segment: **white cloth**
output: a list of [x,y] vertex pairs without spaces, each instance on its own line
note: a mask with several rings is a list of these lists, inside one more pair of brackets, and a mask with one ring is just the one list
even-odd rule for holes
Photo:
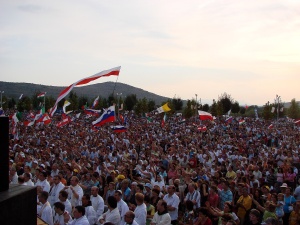
[[109,209],[108,211],[98,218],[98,222],[101,219],[105,218],[105,222],[103,224],[106,222],[110,222],[114,224],[115,225],[119,225],[121,220],[120,214],[118,208],[116,208],[112,210]]
[[39,186],[41,187],[43,191],[45,191],[49,193],[50,189],[50,185],[48,181],[46,179],[43,181],[38,180],[35,185],[36,187]]
[[60,215],[56,213],[54,213],[54,217],[53,222],[55,223],[59,223],[59,225],[65,225],[64,218],[64,213],[67,213],[68,213],[69,217],[69,222],[73,221],[72,220],[72,218],[70,214],[65,210],[66,211],[62,214]]
[[163,199],[164,200],[166,201],[167,205],[175,208],[176,209],[172,211],[168,211],[170,215],[172,221],[173,220],[177,220],[178,218],[178,208],[180,201],[180,200],[176,193],[173,193],[173,195],[169,196],[169,194],[165,195]]
[[97,221],[96,211],[94,210],[93,206],[88,206],[86,207],[85,208],[85,215],[87,218],[90,224],[90,225],[94,225]]
[[90,224],[86,216],[85,215],[77,219],[72,220],[74,221],[70,221],[66,224],[69,225],[90,225]]
[[147,211],[146,205],[144,203],[142,204],[137,206],[134,212],[135,214],[135,218],[134,220],[140,225],[146,225]]
[[12,178],[11,182],[9,183],[14,184],[18,184],[18,176],[16,172]]
[[63,202],[59,201],[65,205],[65,209],[70,215],[72,212],[72,206],[69,200],[67,198],[65,202]]
[[171,225],[171,218],[169,214],[170,213],[166,213],[162,215],[158,215],[158,213],[157,211],[154,215],[154,216],[151,222],[157,225]]
[[51,205],[52,207],[54,203],[59,201],[59,192],[66,186],[60,182],[56,185],[55,185],[51,188],[50,189],[49,197],[49,201]]
[[128,206],[124,201],[124,200],[121,199],[117,204],[117,207],[120,213],[121,219],[121,225],[124,221],[124,215],[127,214],[125,213],[129,211],[129,207]]
[[[72,206],[74,207],[80,205],[81,205],[81,201],[83,194],[83,189],[78,185],[74,186],[70,186],[66,191],[68,192],[68,198],[70,201]],[[76,199],[71,189],[71,187],[75,190],[74,191],[80,196],[77,198]]]
[[91,198],[92,205],[94,209],[96,212],[97,218],[103,214],[104,208],[104,202],[103,198],[99,195],[95,196],[97,197],[91,196],[90,200]]
[[53,225],[53,222],[52,209],[49,202],[44,203],[46,204],[41,205],[41,207],[38,212],[38,213],[43,220],[50,225]]
[[35,186],[31,179],[30,179],[26,182],[24,182],[25,185],[30,186]]

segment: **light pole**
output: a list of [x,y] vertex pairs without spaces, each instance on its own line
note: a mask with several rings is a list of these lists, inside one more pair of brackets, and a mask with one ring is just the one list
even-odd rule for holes
[[1,109],[2,107],[2,95],[4,92],[5,91],[0,91],[1,95]]
[[198,111],[197,107],[198,109],[197,104],[197,94],[195,94],[196,98],[196,117],[197,115],[197,109]]
[[275,102],[275,107],[277,102],[278,106],[277,104],[277,122],[279,118],[279,111],[280,103],[279,105],[280,101],[280,98],[282,98],[278,95],[276,95]]
[[117,97],[117,98],[118,112],[117,116],[118,116],[119,119],[119,97],[117,96],[121,96],[123,94],[121,93],[116,93]]

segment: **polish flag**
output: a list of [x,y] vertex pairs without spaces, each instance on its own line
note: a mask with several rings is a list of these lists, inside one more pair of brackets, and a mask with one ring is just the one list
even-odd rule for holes
[[116,67],[114,68],[100,72],[96,74],[86,78],[84,78],[72,84],[63,90],[59,95],[54,105],[50,110],[50,116],[53,116],[57,108],[57,104],[66,96],[68,95],[75,86],[79,86],[87,84],[102,77],[111,76],[113,75],[118,76],[120,72],[121,67]]
[[212,121],[213,120],[213,116],[209,113],[204,111],[198,110],[199,118],[201,120],[211,120]]
[[268,127],[268,129],[272,129],[273,128],[273,124],[270,124]]

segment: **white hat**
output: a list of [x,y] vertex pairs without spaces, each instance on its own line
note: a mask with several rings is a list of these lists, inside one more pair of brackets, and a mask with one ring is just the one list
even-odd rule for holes
[[43,167],[45,170],[45,165],[43,164],[41,164],[40,167]]
[[287,183],[284,183],[279,187],[283,188],[287,188],[288,187]]
[[37,160],[34,160],[33,163],[38,164]]

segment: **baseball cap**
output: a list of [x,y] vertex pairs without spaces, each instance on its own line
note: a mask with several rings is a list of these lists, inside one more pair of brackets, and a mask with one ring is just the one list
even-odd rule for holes
[[149,187],[147,188],[152,189],[152,185],[149,183],[147,183],[146,182],[145,187]]

